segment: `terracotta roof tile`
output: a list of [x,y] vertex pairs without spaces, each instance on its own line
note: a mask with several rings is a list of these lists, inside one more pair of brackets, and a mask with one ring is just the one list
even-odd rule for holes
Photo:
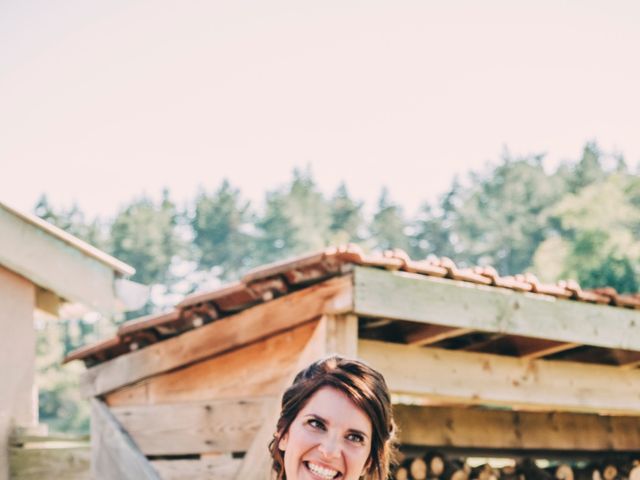
[[167,313],[155,315],[151,315],[132,320],[125,323],[120,326],[117,331],[118,336],[123,337],[137,332],[143,330],[155,327],[179,320],[180,316],[178,309]]
[[247,289],[253,293],[255,297],[259,298],[264,301],[268,301],[276,297],[287,293],[288,289],[287,284],[283,278],[279,276],[275,276],[270,278],[265,278],[253,281],[251,283],[247,282]]
[[577,301],[597,303],[629,308],[640,308],[640,294],[620,295],[611,287],[584,291],[576,281],[562,281],[555,284],[544,284],[530,273],[502,277],[491,267],[459,268],[452,259],[432,257],[421,260],[413,260],[401,249],[388,250],[380,254],[366,254],[357,245],[349,245],[328,248],[318,252],[271,264],[252,270],[242,277],[241,281],[225,285],[211,291],[196,293],[186,297],[171,312],[148,316],[125,323],[118,329],[117,336],[73,351],[64,362],[81,359],[88,364],[94,364],[199,326],[217,319],[314,283],[349,272],[356,265],[404,271],[434,277],[443,277],[460,281],[541,294]]
[[85,360],[94,357],[99,361],[100,355],[106,352],[111,352],[115,354],[121,350],[128,351],[128,346],[123,343],[120,337],[116,336],[111,338],[101,340],[92,344],[78,348],[65,357],[63,363],[71,362],[71,361],[79,359]]
[[617,292],[614,288],[610,287],[605,287],[601,288],[593,289],[593,293],[609,298],[611,304],[617,306],[621,307],[634,308],[640,308],[640,297],[637,293],[635,294],[629,294],[625,295],[619,294]]
[[545,284],[540,282],[535,275],[528,273],[516,275],[515,278],[518,281],[525,282],[531,284],[532,292],[563,298],[571,298],[572,292],[568,290],[561,284]]
[[224,285],[214,290],[203,292],[199,292],[189,295],[176,305],[176,308],[184,308],[193,306],[197,304],[209,301],[216,301],[220,299],[233,298],[235,299],[237,303],[250,303],[256,300],[255,296],[249,291],[244,283],[240,282],[235,282],[233,283]]
[[492,283],[491,279],[471,268],[458,268],[454,261],[447,257],[442,257],[440,260],[440,266],[446,269],[447,273],[446,277],[455,280],[488,285]]
[[532,284],[522,279],[518,279],[513,276],[500,277],[497,271],[493,267],[487,266],[481,268],[481,274],[486,276],[491,279],[491,284],[498,287],[520,291],[529,292],[533,289]]
[[574,299],[591,303],[606,304],[610,304],[610,297],[603,295],[597,293],[593,291],[586,291],[582,290],[578,282],[571,280],[557,282],[571,292]]

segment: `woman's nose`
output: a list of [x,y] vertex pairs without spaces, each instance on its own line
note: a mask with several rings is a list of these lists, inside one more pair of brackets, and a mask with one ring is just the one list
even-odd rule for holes
[[336,436],[332,435],[326,435],[320,443],[319,447],[320,451],[325,457],[329,458],[333,458],[339,456],[340,448],[340,444],[339,440]]

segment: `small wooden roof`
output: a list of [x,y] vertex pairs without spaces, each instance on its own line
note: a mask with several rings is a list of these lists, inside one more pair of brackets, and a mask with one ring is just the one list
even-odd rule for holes
[[135,269],[128,265],[53,225],[33,215],[19,211],[0,201],[0,264],[20,275],[42,288],[51,292],[63,299],[81,303],[102,312],[111,313],[116,307],[115,280],[135,274]]
[[451,259],[434,257],[423,260],[413,260],[402,250],[392,250],[379,254],[368,255],[355,245],[337,247],[263,266],[249,272],[239,281],[213,290],[193,294],[185,298],[169,312],[128,321],[120,327],[115,337],[73,351],[64,361],[68,362],[77,359],[83,360],[90,366],[174,336],[253,306],[334,277],[349,274],[356,265],[380,269],[406,272],[428,277],[437,277],[494,288],[587,303],[593,303],[622,308],[640,309],[640,295],[620,295],[611,287],[591,291],[583,290],[575,281],[562,281],[555,284],[544,284],[531,274],[511,276],[500,276],[492,267],[459,268]]

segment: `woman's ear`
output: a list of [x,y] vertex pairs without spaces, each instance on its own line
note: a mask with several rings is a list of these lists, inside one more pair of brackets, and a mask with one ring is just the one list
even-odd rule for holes
[[288,432],[286,433],[284,433],[280,438],[278,442],[278,449],[285,452],[288,441]]

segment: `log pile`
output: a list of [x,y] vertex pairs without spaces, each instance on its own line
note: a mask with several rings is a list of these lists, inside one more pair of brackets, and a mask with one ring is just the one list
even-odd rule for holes
[[[406,457],[395,469],[392,476],[393,480],[640,480],[640,459],[616,459],[588,462],[539,462],[532,458],[525,458],[518,460],[514,460],[505,466],[497,467],[489,463],[471,466],[467,459],[444,454],[437,452],[428,452],[422,455]],[[550,466],[541,467],[544,463]]]

